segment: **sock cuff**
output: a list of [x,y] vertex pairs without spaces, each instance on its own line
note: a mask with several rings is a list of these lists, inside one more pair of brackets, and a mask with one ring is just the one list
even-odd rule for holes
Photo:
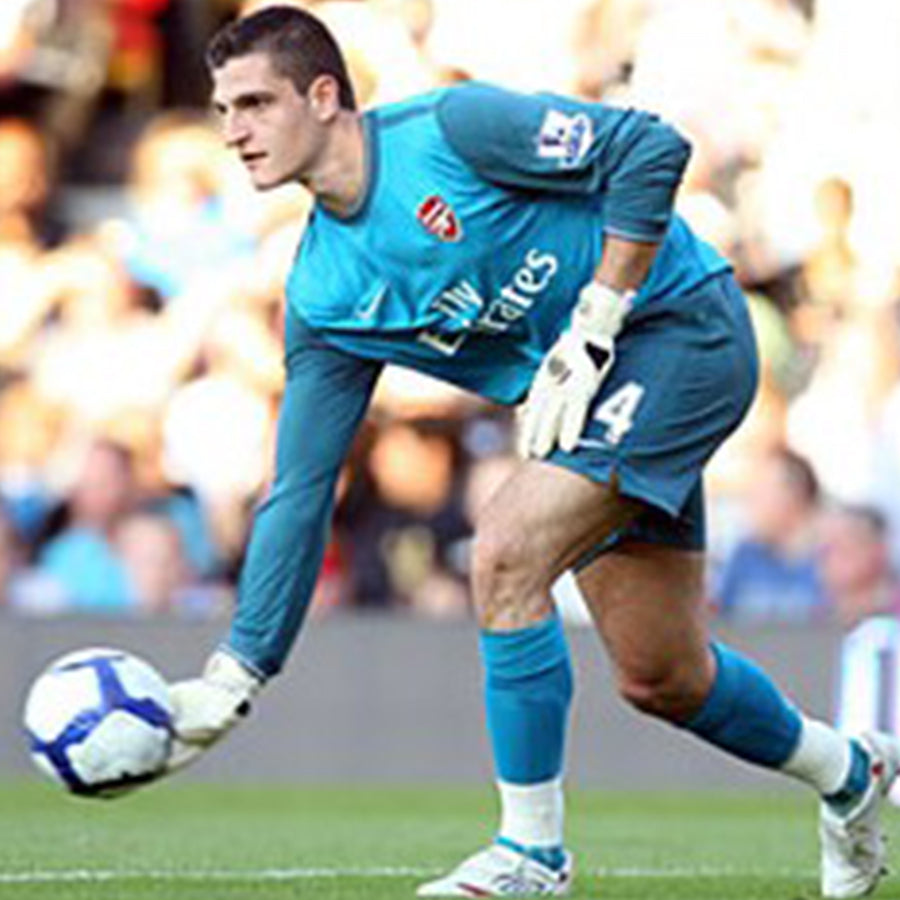
[[729,649],[713,641],[710,646],[716,661],[716,672],[711,690],[702,707],[691,720],[684,723],[684,727],[693,732],[701,734],[715,730],[729,720],[736,695],[735,687],[738,674],[728,658]]
[[481,630],[480,635],[480,650],[486,669],[491,677],[515,679],[525,679],[555,668],[562,664],[568,664],[569,656],[567,641],[559,616],[555,613],[544,621],[529,627],[508,631],[497,631]]

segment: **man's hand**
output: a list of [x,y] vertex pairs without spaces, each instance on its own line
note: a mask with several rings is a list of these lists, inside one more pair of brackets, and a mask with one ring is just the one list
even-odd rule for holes
[[174,711],[175,744],[165,773],[177,770],[192,762],[204,751],[224,737],[250,710],[251,702],[264,683],[233,657],[223,651],[217,651],[209,659],[200,678],[177,682],[169,688]]
[[580,293],[569,329],[564,332],[546,355],[534,379],[521,415],[518,448],[523,457],[545,457],[558,445],[566,452],[574,450],[585,424],[589,406],[614,362],[614,341],[630,308],[634,292],[620,292],[592,280]]

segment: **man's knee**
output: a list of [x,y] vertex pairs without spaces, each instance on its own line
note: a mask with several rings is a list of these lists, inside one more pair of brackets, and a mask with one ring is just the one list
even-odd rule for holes
[[681,723],[687,722],[699,712],[708,696],[711,685],[709,674],[700,667],[691,667],[681,664],[674,663],[632,672],[618,672],[618,691],[625,701],[641,712],[670,722]]
[[516,529],[500,524],[495,525],[485,522],[479,526],[474,537],[472,549],[472,568],[474,576],[481,581],[492,580],[502,577],[520,576],[525,569],[527,553],[522,535],[518,534]]
[[481,522],[474,538],[471,557],[473,592],[477,612],[483,627],[496,627],[500,621],[504,627],[509,627],[508,618],[521,619],[524,624],[544,616],[551,610],[549,596],[553,575],[533,536],[511,523],[494,520]]

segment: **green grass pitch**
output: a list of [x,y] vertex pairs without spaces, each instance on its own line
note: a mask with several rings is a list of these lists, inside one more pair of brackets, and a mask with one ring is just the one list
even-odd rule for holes
[[[489,791],[424,788],[382,789],[251,787],[217,787],[172,783],[117,801],[102,802],[71,799],[51,787],[31,783],[0,785],[0,899],[29,900],[267,900],[413,897],[416,884],[449,866],[490,838],[497,813]],[[575,792],[569,794],[569,837],[578,865],[573,897],[606,900],[796,900],[817,897],[815,814],[813,801],[795,790],[782,795],[694,793],[686,794]],[[879,898],[900,898],[900,879],[884,881]],[[900,832],[900,814],[888,809],[889,831]]]

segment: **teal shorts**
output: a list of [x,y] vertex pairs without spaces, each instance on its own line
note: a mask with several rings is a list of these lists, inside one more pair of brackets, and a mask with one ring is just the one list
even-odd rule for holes
[[576,448],[571,454],[557,449],[547,460],[605,484],[615,477],[621,493],[644,502],[646,508],[630,526],[599,544],[580,565],[627,539],[700,550],[705,546],[702,475],[705,464],[728,435],[739,425],[753,400],[758,382],[758,360],[754,333],[744,297],[730,272],[716,275],[683,296],[641,307],[630,315],[616,343],[616,362],[592,405],[589,419]]

